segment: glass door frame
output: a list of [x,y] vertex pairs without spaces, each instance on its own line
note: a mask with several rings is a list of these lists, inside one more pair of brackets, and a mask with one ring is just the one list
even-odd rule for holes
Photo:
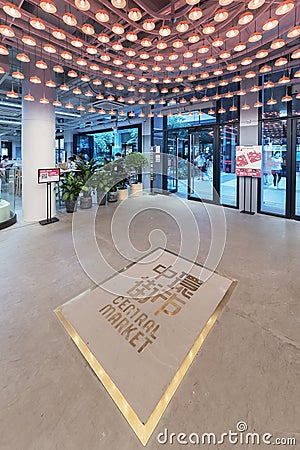
[[[236,180],[237,185],[236,194],[236,200],[235,204],[220,203],[221,162],[221,145],[220,140],[221,130],[224,125],[228,124],[228,122],[221,123],[217,121],[217,123],[187,127],[188,143],[188,162],[191,162],[191,144],[190,139],[191,133],[202,131],[206,129],[213,129],[214,134],[213,151],[213,181],[214,191],[213,200],[203,199],[202,201],[210,203],[216,204],[235,209],[238,209],[239,201],[238,176]],[[168,138],[170,132],[182,130],[184,128],[164,128],[164,150],[165,148],[164,161],[163,190],[167,192],[167,160]],[[188,182],[188,186],[187,199],[195,201],[200,201],[202,200],[191,196],[190,183]],[[237,140],[236,145],[239,145],[239,139],[240,129],[239,122],[236,122],[237,126]],[[191,176],[190,171],[190,164],[188,164],[188,181],[189,181]]]
[[291,138],[291,173],[290,182],[291,186],[290,204],[291,218],[296,220],[300,220],[300,214],[296,215],[296,191],[297,185],[296,181],[297,173],[297,123],[300,127],[300,117],[295,117],[290,120],[291,124],[290,129],[288,128]]
[[286,157],[286,185],[285,208],[285,213],[281,214],[262,210],[262,183],[260,178],[259,182],[258,191],[258,213],[268,215],[287,218],[288,219],[293,219],[300,220],[300,216],[296,214],[296,141],[297,121],[300,121],[299,117],[282,117],[278,118],[259,120],[259,141],[261,146],[263,137],[262,132],[263,122],[270,121],[277,121],[282,120],[287,122],[287,134]]
[[[188,189],[187,196],[188,200],[199,201],[203,201],[207,203],[220,204],[220,145],[219,137],[220,135],[220,124],[211,124],[209,125],[204,125],[193,127],[188,128],[189,143],[188,150]],[[208,130],[213,131],[213,200],[202,198],[204,199],[194,197],[191,193],[191,163],[192,165],[191,156],[191,146],[192,134],[202,132]]]

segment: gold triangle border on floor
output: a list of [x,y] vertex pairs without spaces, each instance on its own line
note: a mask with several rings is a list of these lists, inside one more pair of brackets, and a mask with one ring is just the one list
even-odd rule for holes
[[209,333],[229,299],[237,284],[237,280],[232,280],[231,284],[224,296],[202,330],[198,337],[183,361],[169,385],[145,424],[139,418],[126,399],[111,379],[100,363],[93,354],[70,323],[64,316],[62,312],[61,307],[54,310],[54,312],[77,347],[89,364],[125,418],[140,441],[145,447],[162,416],[189,368]]

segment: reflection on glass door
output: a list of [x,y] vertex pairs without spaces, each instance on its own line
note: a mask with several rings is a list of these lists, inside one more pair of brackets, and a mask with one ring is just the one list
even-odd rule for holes
[[263,173],[261,195],[261,210],[264,212],[274,213],[276,214],[285,215],[286,209],[286,186],[287,170],[286,166],[287,144],[287,120],[275,120],[273,121],[264,121],[262,127],[263,164]]
[[237,125],[231,124],[221,126],[220,139],[220,199],[222,204],[226,205],[237,206],[237,178],[235,172],[235,161],[237,141]]
[[188,163],[187,165],[188,157],[188,131],[185,129],[182,130],[176,130],[168,132],[167,158],[167,190],[170,192],[176,192],[181,195],[187,197]]
[[190,135],[190,178],[189,182],[190,188],[190,197],[191,199],[195,198],[207,200],[213,200],[213,168],[214,140],[214,127],[208,127],[198,131],[192,132]]
[[300,215],[300,120],[298,119],[296,124],[296,128],[295,145],[296,145],[295,152],[295,157],[296,161],[295,168],[296,172],[295,191],[295,215],[299,217]]

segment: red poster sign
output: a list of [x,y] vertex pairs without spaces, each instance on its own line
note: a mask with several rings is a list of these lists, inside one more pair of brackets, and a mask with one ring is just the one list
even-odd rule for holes
[[46,183],[59,182],[60,178],[60,169],[58,168],[52,168],[48,169],[38,169],[38,183]]
[[261,177],[262,169],[262,146],[240,146],[236,148],[236,175],[240,176]]

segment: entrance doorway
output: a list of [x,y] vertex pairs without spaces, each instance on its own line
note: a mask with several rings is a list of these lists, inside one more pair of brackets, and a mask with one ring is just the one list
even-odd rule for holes
[[167,134],[166,177],[165,189],[168,191],[192,200],[202,200],[210,202],[221,203],[225,205],[237,207],[237,178],[235,174],[235,155],[238,137],[238,125],[234,124],[214,125],[216,124],[182,129],[169,130]]
[[294,119],[272,120],[265,120],[262,124],[263,169],[263,176],[261,182],[260,210],[261,212],[284,216],[288,218],[300,219],[300,119],[296,118]]
[[194,131],[190,133],[190,149],[189,160],[190,164],[189,179],[189,199],[200,199],[214,201],[214,157],[216,153],[217,143],[215,142],[216,138],[215,134],[216,128],[215,126],[210,126]]

